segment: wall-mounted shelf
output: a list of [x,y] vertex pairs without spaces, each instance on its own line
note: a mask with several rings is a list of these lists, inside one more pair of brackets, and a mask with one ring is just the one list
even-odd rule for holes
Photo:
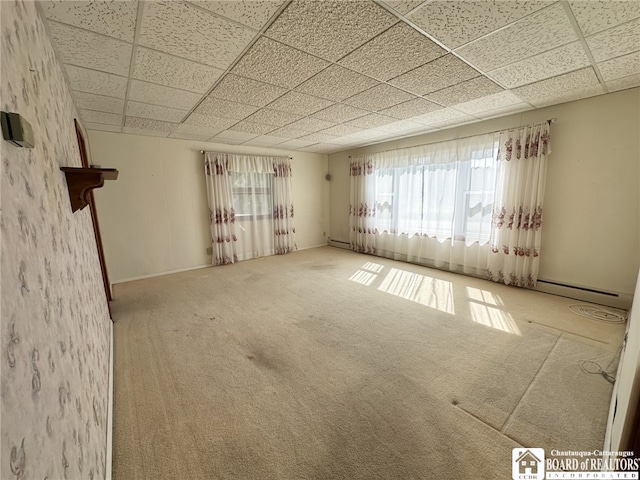
[[90,168],[68,167],[62,167],[60,168],[65,174],[71,202],[72,210],[74,212],[83,208],[90,203],[88,196],[92,189],[103,187],[105,180],[116,180],[118,176],[118,170],[111,168]]

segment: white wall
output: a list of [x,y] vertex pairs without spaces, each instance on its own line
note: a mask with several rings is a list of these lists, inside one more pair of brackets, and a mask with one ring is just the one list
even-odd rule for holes
[[327,155],[226,145],[201,142],[94,131],[89,131],[92,163],[119,169],[118,179],[95,191],[95,195],[108,272],[112,283],[135,278],[209,265],[212,257],[205,252],[211,246],[208,217],[202,150],[292,156],[293,189],[296,218],[296,240],[299,249],[326,244],[329,224],[328,207],[329,184],[324,178],[328,169]]
[[552,152],[549,158],[546,189],[540,272],[540,279],[622,294],[629,300],[633,293],[639,264],[640,174],[640,88],[629,90],[531,111],[405,139],[332,154],[329,158],[329,168],[332,176],[330,207],[331,226],[330,239],[349,242],[349,156],[446,140],[557,118],[551,129]]

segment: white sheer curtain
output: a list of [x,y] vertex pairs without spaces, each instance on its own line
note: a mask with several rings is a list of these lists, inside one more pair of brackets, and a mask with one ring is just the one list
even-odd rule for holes
[[372,156],[375,166],[375,185],[377,244],[377,255],[478,276],[485,276],[489,244],[491,217],[496,175],[497,133],[376,154]]
[[551,151],[549,137],[549,122],[504,131],[500,133],[498,160],[498,181],[502,188],[497,192],[494,207],[491,240],[491,251],[488,262],[488,278],[494,281],[511,285],[531,288],[535,286],[538,274],[545,179],[547,156]]
[[291,163],[289,157],[280,157],[207,152],[205,156],[205,168],[209,206],[211,213],[211,226],[212,242],[214,250],[213,263],[217,265],[230,263],[262,256],[287,253],[296,249],[291,174]]
[[209,215],[213,254],[213,264],[218,265],[233,263],[238,261],[237,239],[235,225],[235,214],[231,176],[228,167],[228,156],[224,154],[206,153],[205,158],[205,177],[209,208]]

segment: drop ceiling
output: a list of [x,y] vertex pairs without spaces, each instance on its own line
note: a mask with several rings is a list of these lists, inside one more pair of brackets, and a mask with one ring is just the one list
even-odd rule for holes
[[86,129],[262,147],[328,153],[639,86],[640,82],[640,1],[579,0],[573,1],[459,0],[347,1],[310,0],[156,1],[47,1],[39,4],[71,87],[74,100]]

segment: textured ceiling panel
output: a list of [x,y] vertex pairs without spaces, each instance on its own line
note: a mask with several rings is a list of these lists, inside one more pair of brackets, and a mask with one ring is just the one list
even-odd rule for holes
[[120,1],[110,2],[53,1],[48,0],[39,2],[42,10],[47,18],[63,23],[78,27],[129,42],[133,42],[137,9],[137,2],[124,2]]
[[152,119],[176,123],[180,122],[185,117],[188,112],[187,110],[180,110],[162,106],[154,105],[132,101],[127,102],[127,109],[126,113],[128,116]]
[[329,142],[337,137],[335,135],[331,135],[323,132],[317,132],[301,137],[298,139],[302,141],[317,142]]
[[399,121],[396,121],[392,123],[380,125],[376,129],[387,133],[402,133],[416,131],[417,129],[421,129],[424,127],[419,123],[417,123],[410,120],[403,120]]
[[336,122],[333,122],[317,118],[307,117],[309,118],[304,118],[288,125],[288,127],[296,130],[300,130],[308,132],[312,132],[326,129],[334,126]]
[[189,124],[183,123],[174,128],[173,132],[178,133],[190,133],[210,137],[216,135],[223,129],[219,127],[215,128],[198,126]]
[[322,109],[331,106],[334,102],[317,97],[293,91],[292,90],[268,105],[271,110],[272,109],[300,115],[309,115]]
[[640,74],[640,51],[629,54],[598,64],[601,73],[605,81],[609,81],[636,74]]
[[284,137],[288,139],[296,138],[308,135],[310,133],[307,131],[292,128],[289,126],[285,126],[273,131],[268,134],[271,136],[280,137]]
[[312,117],[337,123],[340,123],[348,121],[358,117],[366,115],[370,113],[369,111],[346,105],[340,104],[336,104],[312,114]]
[[504,90],[493,82],[484,76],[480,76],[470,80],[466,81],[436,92],[429,94],[426,98],[431,101],[448,107],[481,97],[491,95]]
[[225,129],[238,122],[233,119],[224,118],[208,116],[201,115],[196,113],[193,113],[183,122],[188,125],[192,125],[214,129]]
[[350,68],[383,81],[386,81],[446,54],[446,51],[423,35],[404,23],[399,23],[362,46],[342,59],[339,63]]
[[291,139],[293,140],[288,140],[278,145],[279,148],[300,148],[307,147],[309,146],[318,143],[309,140]]
[[640,19],[637,19],[599,33],[586,39],[588,45],[596,61],[599,62],[639,50],[640,50]]
[[124,100],[117,98],[89,93],[74,91],[72,94],[75,106],[79,109],[87,109],[119,114],[122,114],[124,110]]
[[175,123],[166,122],[157,120],[127,116],[125,119],[125,128],[134,128],[144,130],[170,133],[176,126]]
[[296,88],[298,91],[321,97],[329,100],[340,101],[379,84],[376,80],[370,78],[339,66],[333,65],[314,76]]
[[518,103],[513,105],[507,106],[475,113],[474,116],[485,119],[501,116],[509,115],[529,110],[531,110],[533,107],[528,104],[524,103]]
[[205,141],[209,139],[212,135],[204,135],[192,133],[183,133],[174,131],[173,133],[169,134],[169,138],[174,138],[187,140],[200,141]]
[[581,0],[570,0],[569,3],[576,19],[584,35],[588,36],[640,17],[640,3],[636,0],[627,1],[611,0],[591,0],[587,1]]
[[456,109],[471,115],[487,111],[508,107],[523,103],[521,99],[509,91],[503,91],[498,93],[497,93],[472,100],[456,105]]
[[136,50],[133,74],[133,78],[200,93],[207,92],[224,71],[219,69],[180,58],[160,52],[138,46]]
[[560,47],[512,64],[490,72],[489,73],[496,81],[500,82],[506,87],[511,88],[535,82],[585,67],[591,64],[582,46],[581,42],[575,42],[570,44]]
[[404,15],[412,10],[422,4],[426,0],[385,0],[384,3],[391,7],[399,13]]
[[538,107],[569,101],[575,100],[602,93],[604,93],[592,68],[587,68],[518,88],[513,91],[516,95]]
[[57,23],[50,23],[50,31],[59,53],[62,62],[74,65],[107,72],[119,75],[128,75],[132,49],[132,44],[77,28]]
[[231,71],[235,74],[288,88],[293,88],[330,65],[327,61],[321,59],[262,36],[249,50]]
[[558,2],[529,16],[524,18],[509,26],[460,48],[456,52],[481,69],[487,71],[512,63],[577,40],[577,37],[569,20],[564,11],[562,4]]
[[114,125],[120,126],[122,122],[122,114],[117,114],[104,112],[100,112],[91,110],[79,110],[80,115],[82,120],[88,122],[105,124]]
[[338,136],[343,136],[353,134],[359,132],[363,130],[363,128],[352,126],[353,125],[344,124],[336,125],[333,127],[323,130],[322,133]]
[[450,48],[455,48],[500,28],[544,7],[550,4],[546,2],[538,1],[520,2],[499,0],[477,0],[473,1],[443,0],[439,1],[428,2],[410,15],[408,18]]
[[471,122],[475,120],[474,117],[464,114],[460,116],[453,119],[443,121],[430,124],[430,127],[437,128],[442,128],[449,127],[454,125],[458,125]]
[[83,121],[83,126],[88,130],[94,130],[112,132],[121,132],[122,130],[121,126],[94,123],[90,122]]
[[128,99],[145,103],[160,105],[176,109],[189,110],[200,100],[201,95],[195,93],[168,87],[153,84],[136,80],[131,80]]
[[124,77],[70,65],[64,65],[70,85],[73,90],[104,95],[124,99],[126,94],[128,79]]
[[231,102],[227,100],[222,100],[221,98],[207,97],[202,102],[193,112],[203,115],[209,115],[213,117],[235,118],[237,120],[241,120],[258,110],[258,107],[254,107],[253,105],[246,105],[243,103]]
[[235,131],[252,134],[255,136],[259,135],[263,135],[275,129],[274,125],[266,125],[245,121],[243,120],[229,128],[229,131]]
[[260,108],[253,106],[211,97],[206,97],[198,106],[194,111],[195,113],[217,117],[230,118],[240,120],[256,112]]
[[304,1],[292,2],[267,30],[265,34],[274,39],[329,60],[335,61],[393,25],[399,20],[383,8],[372,2],[356,0],[344,2],[328,1]]
[[620,90],[637,87],[640,86],[640,74],[636,74],[630,76],[607,82],[606,85],[610,92],[614,92]]
[[287,140],[287,138],[281,137],[277,137],[269,135],[264,135],[262,136],[256,137],[252,139],[252,143],[259,143],[265,145],[273,145],[281,143]]
[[435,123],[439,123],[460,118],[466,118],[467,115],[451,108],[445,108],[447,109],[442,109],[417,116],[411,119],[411,121],[423,124],[430,125]]
[[230,74],[227,74],[217,86],[213,90],[210,94],[211,97],[262,107],[266,105],[287,92],[286,89],[254,80]]
[[363,116],[345,123],[348,125],[366,129],[376,128],[381,126],[399,121],[397,119],[383,115],[374,113],[372,114]]
[[202,0],[189,0],[191,3],[242,24],[258,30],[262,28],[281,5],[283,1],[245,0],[222,1]]
[[230,139],[237,140],[243,142],[255,138],[257,134],[246,132],[230,130],[224,130],[216,135],[216,139]]
[[227,68],[250,42],[255,35],[254,31],[223,19],[193,6],[177,2],[145,2],[138,42],[142,45],[158,50],[208,65],[221,68]]
[[422,98],[417,98],[380,111],[379,113],[399,119],[408,119],[425,113],[443,108],[443,107]]
[[268,109],[262,109],[244,119],[250,122],[263,124],[266,125],[271,125],[275,127],[280,127],[294,122],[302,118],[301,116],[294,114]]
[[366,109],[374,112],[408,101],[417,97],[391,86],[383,84],[377,86],[344,100],[344,103],[360,108]]
[[479,75],[478,72],[453,55],[449,54],[391,80],[390,83],[404,89],[420,95],[427,94],[470,79]]

